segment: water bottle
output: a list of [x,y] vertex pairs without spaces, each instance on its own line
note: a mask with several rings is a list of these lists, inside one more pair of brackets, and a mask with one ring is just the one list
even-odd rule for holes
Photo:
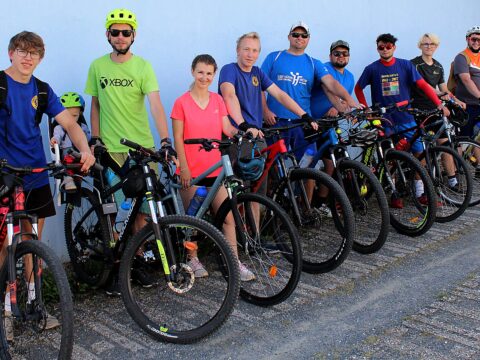
[[310,147],[309,146],[306,150],[299,163],[299,167],[302,168],[307,168],[311,163],[313,159],[313,157],[315,153],[316,152],[314,148]]
[[402,138],[395,146],[395,149],[401,151],[405,151],[406,147],[407,149],[408,142],[406,138]]
[[105,173],[105,177],[106,181],[109,186],[112,186],[119,182],[119,178],[111,168],[106,168]]
[[127,217],[131,207],[131,200],[129,199],[125,199],[121,204],[118,210],[115,220],[115,229],[117,233],[120,233],[122,229],[124,221],[125,221]]
[[202,204],[206,197],[208,192],[206,188],[207,187],[201,186],[196,191],[190,203],[186,212],[186,214],[191,216],[195,216],[198,210]]

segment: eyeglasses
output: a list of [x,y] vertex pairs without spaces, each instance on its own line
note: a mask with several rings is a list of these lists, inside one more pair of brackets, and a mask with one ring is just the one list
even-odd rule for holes
[[32,60],[38,60],[40,57],[40,52],[36,51],[29,51],[17,48],[16,50],[15,50],[19,57],[26,58],[29,53]]
[[392,44],[387,44],[385,45],[379,45],[377,46],[377,50],[382,51],[386,49],[386,50],[390,50],[393,49],[394,45]]
[[109,32],[110,33],[112,37],[118,37],[120,34],[121,33],[123,37],[129,37],[133,34],[133,30],[126,30],[110,29]]
[[302,37],[304,39],[308,38],[309,36],[309,34],[307,33],[303,33],[293,32],[290,34],[293,38],[297,38]]
[[428,47],[433,47],[438,45],[435,43],[422,43],[421,46]]
[[344,57],[348,57],[349,55],[349,51],[333,51],[332,54],[333,56],[338,57],[342,56]]
[[470,41],[474,43],[476,42],[480,43],[480,38],[476,38],[470,37]]

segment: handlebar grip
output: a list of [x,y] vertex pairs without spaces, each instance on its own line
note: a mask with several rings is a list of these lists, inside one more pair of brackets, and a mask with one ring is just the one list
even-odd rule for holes
[[[76,151],[72,149],[69,149],[68,152],[71,155],[75,158],[77,159],[81,159],[81,154]],[[103,166],[97,163],[96,163],[91,167],[94,169],[98,171],[103,171]]]
[[201,144],[205,141],[208,141],[208,139],[200,138],[192,138],[190,139],[185,139],[184,142],[186,144]]
[[120,140],[120,144],[121,144],[134,149],[135,150],[145,152],[151,155],[156,155],[156,152],[153,150],[142,146],[137,143],[136,143],[125,138],[123,138]]

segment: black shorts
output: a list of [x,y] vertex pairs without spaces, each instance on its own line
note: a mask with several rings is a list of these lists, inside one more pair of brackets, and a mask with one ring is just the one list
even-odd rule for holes
[[24,190],[25,194],[26,203],[25,208],[27,212],[38,215],[39,218],[44,218],[53,216],[56,214],[55,207],[50,187],[50,185],[45,185],[45,186],[38,188],[30,190]]

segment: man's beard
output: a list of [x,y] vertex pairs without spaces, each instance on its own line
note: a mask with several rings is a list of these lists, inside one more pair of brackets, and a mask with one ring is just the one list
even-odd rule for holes
[[345,63],[340,63],[336,62],[338,63],[333,63],[333,66],[336,68],[343,68],[347,66],[347,65],[346,61]]
[[480,48],[476,49],[476,50],[469,46],[469,49],[474,53],[479,53],[480,52]]

